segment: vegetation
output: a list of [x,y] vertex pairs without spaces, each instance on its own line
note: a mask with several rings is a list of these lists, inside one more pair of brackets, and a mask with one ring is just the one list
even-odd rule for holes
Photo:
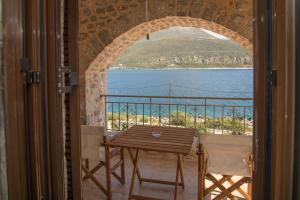
[[150,116],[135,115],[123,113],[117,114],[112,115],[112,113],[108,113],[108,122],[113,129],[118,130],[126,130],[130,125],[139,124],[150,124],[150,120],[152,125],[169,125],[169,122],[171,126],[196,128],[197,132],[197,135],[207,133],[214,133],[218,132],[218,133],[238,135],[248,134],[252,134],[253,127],[247,124],[248,119],[246,119],[239,117],[233,119],[232,117],[223,117],[225,118],[217,117],[218,118],[207,117],[206,119],[199,117],[195,119],[195,117],[190,115],[183,112],[178,112],[178,116],[176,112],[172,112],[170,116],[170,123],[168,117],[160,117],[155,115],[150,119]]
[[251,54],[242,47],[230,40],[223,40],[213,37],[200,29],[191,29],[187,32],[183,32],[179,30],[170,30],[157,32],[151,35],[150,40],[142,40],[129,47],[121,57],[114,63],[113,67],[138,68],[160,68],[164,67],[169,68],[186,68],[221,67],[233,67],[252,66],[253,63]]

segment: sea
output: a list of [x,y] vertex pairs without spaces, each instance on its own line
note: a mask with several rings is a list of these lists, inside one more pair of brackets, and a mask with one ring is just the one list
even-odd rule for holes
[[[253,105],[253,100],[223,100],[227,98],[253,98],[253,68],[209,68],[207,69],[117,69],[109,70],[108,77],[108,94],[113,95],[124,95],[147,96],[164,96],[187,97],[201,97],[198,99],[186,99],[150,98],[140,98],[118,97],[108,98],[108,102],[122,102],[143,103],[147,102],[158,103],[186,105],[191,108],[194,105],[210,105],[212,110],[215,104],[218,108],[219,105],[228,106],[247,106],[246,111],[246,115],[250,118],[252,118],[253,108],[247,109]],[[179,108],[174,105],[171,110],[177,109]],[[184,109],[183,105],[179,107],[180,110]],[[142,112],[140,107],[138,112]],[[218,115],[222,111],[217,111]],[[242,111],[245,107],[241,107]],[[215,111],[210,113],[215,113]]]

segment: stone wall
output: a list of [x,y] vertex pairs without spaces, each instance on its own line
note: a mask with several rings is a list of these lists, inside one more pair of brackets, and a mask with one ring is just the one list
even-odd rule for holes
[[[84,72],[86,68],[101,51],[117,37],[132,28],[146,21],[145,12],[145,0],[80,0],[80,65]],[[201,18],[205,20],[214,22],[231,30],[252,41],[252,0],[148,0],[149,8],[149,20],[159,19],[168,16],[189,16],[195,18]]]
[[[146,0],[81,0],[79,6],[80,10],[80,35],[79,39],[80,49],[81,96],[82,123],[85,123],[85,111],[86,107],[85,100],[85,87],[86,82],[84,74],[89,66],[95,67],[94,65],[98,63],[101,67],[97,67],[90,71],[99,72],[107,69],[103,65],[107,66],[119,55],[123,52],[124,48],[136,41],[132,38],[138,39],[146,35],[132,36],[129,34],[144,34],[147,32],[151,32],[174,26],[190,26],[208,29],[224,35],[234,40],[250,50],[252,49],[252,0],[148,0],[149,21],[153,23],[146,23]],[[120,41],[124,46],[117,50],[112,44]],[[144,30],[137,33],[131,30],[138,30],[134,27],[139,27]],[[101,56],[104,56],[105,62],[100,63]],[[117,51],[114,55],[110,55],[113,51]],[[160,27],[154,24],[161,23]],[[125,37],[120,37],[129,32]],[[159,19],[165,19],[165,23]]]
[[82,120],[85,120],[87,124],[96,125],[102,125],[105,120],[105,113],[104,100],[101,96],[101,94],[106,94],[107,82],[107,76],[105,75],[108,68],[129,46],[146,35],[146,34],[176,26],[185,26],[203,28],[219,33],[221,33],[225,36],[235,41],[250,51],[252,50],[252,44],[249,40],[230,30],[218,24],[206,20],[188,17],[167,17],[158,19],[143,23],[133,28],[116,38],[102,50],[89,66],[85,73],[85,77],[86,87],[81,91],[85,91],[85,97],[82,96],[81,105],[87,105],[82,108]]

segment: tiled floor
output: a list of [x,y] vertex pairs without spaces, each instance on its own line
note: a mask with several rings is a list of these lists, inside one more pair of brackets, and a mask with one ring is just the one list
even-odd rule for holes
[[[143,152],[140,157],[139,166],[142,176],[146,178],[159,179],[166,180],[175,181],[176,161],[176,157],[169,154],[165,154],[161,155],[156,153],[148,152]],[[188,156],[182,159],[183,166],[183,170],[185,181],[185,188],[184,190],[179,186],[177,200],[197,200],[197,158],[192,156]],[[140,185],[136,178],[134,194],[143,195],[170,200],[174,198],[174,186],[163,185],[148,183],[144,183]],[[117,179],[112,178],[112,190],[113,200],[127,200],[129,191],[133,165],[130,160],[128,155],[126,154],[126,183],[127,184],[123,185],[116,180]],[[96,187],[94,183],[89,180],[83,183],[83,190],[84,200],[106,199],[105,195]],[[103,169],[97,173],[96,176],[100,181],[101,183],[105,184],[105,173]]]

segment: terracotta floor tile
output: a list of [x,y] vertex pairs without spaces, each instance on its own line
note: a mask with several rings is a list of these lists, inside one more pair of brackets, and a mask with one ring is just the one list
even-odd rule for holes
[[[161,154],[149,152],[142,152],[140,158],[139,166],[142,176],[146,178],[162,179],[164,180],[175,181],[176,161],[176,157],[169,154]],[[183,170],[185,182],[185,190],[179,187],[177,197],[178,200],[197,200],[197,186],[198,182],[197,177],[197,158],[192,156],[185,157],[182,162],[183,164]],[[174,196],[174,186],[163,185],[157,184],[147,183],[139,184],[136,177],[135,190],[134,194],[150,196],[153,197],[173,200]],[[114,178],[112,178],[112,188],[113,200],[119,200],[128,199],[128,195],[129,191],[132,172],[133,165],[128,154],[126,152],[125,159],[125,167],[126,181],[125,185],[121,184]],[[89,180],[83,183],[83,194],[84,200],[93,200],[106,199],[105,195],[96,187],[94,183]],[[97,172],[96,176],[104,186],[106,182],[105,174],[105,170],[104,167],[101,171]]]

